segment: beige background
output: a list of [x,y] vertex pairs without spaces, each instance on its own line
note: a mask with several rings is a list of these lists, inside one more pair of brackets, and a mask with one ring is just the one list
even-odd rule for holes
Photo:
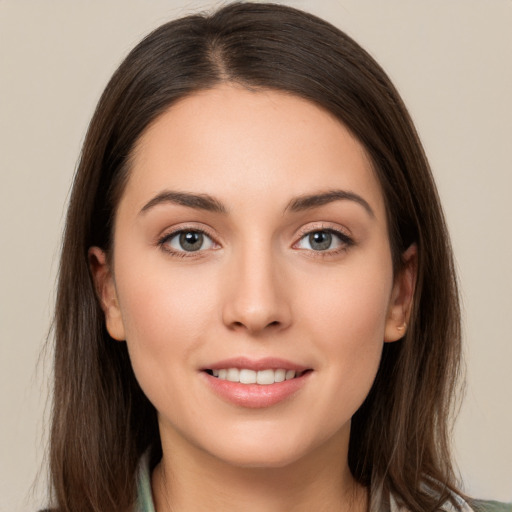
[[[438,181],[456,251],[465,310],[465,333],[468,375],[468,391],[454,435],[457,456],[467,491],[478,496],[512,501],[512,333],[512,232],[512,0],[298,0],[287,2],[323,16],[350,34],[377,58],[398,86],[415,120]],[[44,498],[44,472],[33,492],[29,489],[41,464],[45,440],[44,410],[48,392],[49,364],[37,364],[49,324],[62,221],[71,178],[89,118],[104,85],[123,56],[148,31],[163,22],[197,8],[216,5],[210,2],[110,0],[106,1],[38,0],[0,0],[0,412],[0,511],[35,510]]]

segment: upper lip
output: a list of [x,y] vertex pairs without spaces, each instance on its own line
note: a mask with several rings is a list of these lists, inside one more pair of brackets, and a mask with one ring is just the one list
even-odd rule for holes
[[203,368],[203,370],[230,369],[228,368],[248,369],[257,371],[269,369],[278,370],[276,369],[294,370],[299,372],[311,369],[306,366],[279,358],[269,357],[258,359],[251,359],[242,356],[221,360]]

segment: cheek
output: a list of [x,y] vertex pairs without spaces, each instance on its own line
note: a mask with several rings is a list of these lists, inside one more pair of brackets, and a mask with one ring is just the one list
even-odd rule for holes
[[309,324],[303,327],[314,333],[317,347],[328,381],[326,392],[322,397],[325,407],[332,406],[339,409],[338,413],[348,420],[362,404],[374,381],[381,359],[389,301],[392,284],[391,262],[387,265],[363,265],[357,268],[353,267],[348,271],[341,270],[337,276],[326,281],[323,286],[310,286],[307,299],[303,304],[303,322]]
[[142,270],[119,262],[116,272],[116,279],[120,284],[118,288],[119,301],[126,334],[126,339],[133,368],[142,386],[144,380],[154,382],[156,387],[164,385],[172,374],[177,376],[186,369],[197,347],[201,345],[211,327],[211,323],[215,317],[215,298],[210,290],[216,289],[195,273],[172,270],[160,262],[149,262]]
[[318,275],[304,286],[307,292],[300,295],[304,297],[302,304],[302,309],[311,319],[313,324],[324,331],[326,339],[347,343],[363,349],[366,344],[382,343],[388,310],[392,284],[392,274],[390,258],[384,258],[383,263],[365,264],[343,267],[333,272],[329,272],[322,275]]

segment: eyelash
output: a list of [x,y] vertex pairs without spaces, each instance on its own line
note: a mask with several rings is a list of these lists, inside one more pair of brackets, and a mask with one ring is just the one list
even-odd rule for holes
[[218,245],[213,236],[209,234],[206,230],[194,227],[186,228],[181,228],[166,234],[159,238],[157,245],[164,251],[172,256],[175,256],[181,258],[200,257],[205,251],[205,249],[200,249],[196,251],[176,250],[170,247],[169,242],[180,235],[190,233],[200,234],[210,240],[213,245]]
[[[355,245],[355,241],[343,231],[330,227],[319,226],[314,228],[308,227],[303,229],[299,234],[299,240],[294,244],[294,248],[303,240],[316,233],[328,233],[336,237],[340,243],[340,247],[333,249],[320,250],[306,249],[301,250],[306,250],[310,252],[312,257],[318,257],[322,258],[335,256],[348,250]],[[296,248],[300,250],[302,249]]]
[[[298,241],[294,243],[292,247],[298,250],[305,250],[311,253],[312,257],[326,257],[333,256],[346,251],[355,244],[354,240],[342,231],[329,227],[320,226],[313,228],[306,228],[300,231]],[[197,251],[175,250],[170,247],[169,242],[182,234],[193,233],[199,234],[209,239],[213,245],[218,245],[213,236],[203,229],[194,227],[188,228],[184,227],[166,234],[157,240],[157,244],[162,250],[171,255],[181,258],[200,257],[207,249],[198,249]],[[327,233],[333,235],[337,238],[341,245],[340,247],[333,249],[320,250],[308,249],[303,249],[296,247],[300,242],[315,233]]]

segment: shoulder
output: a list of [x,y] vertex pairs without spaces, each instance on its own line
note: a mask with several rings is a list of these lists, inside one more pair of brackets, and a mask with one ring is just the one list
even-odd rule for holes
[[[489,500],[477,500],[473,499],[466,501],[460,496],[456,494],[452,494],[452,499],[441,506],[440,512],[512,512],[512,503],[505,503]],[[390,512],[408,512],[407,508],[398,502],[392,494],[390,497]]]
[[470,503],[472,507],[475,512],[512,512],[512,503],[505,503],[494,501],[474,500]]
[[[137,469],[136,480],[136,501],[133,506],[128,512],[155,512],[154,504],[152,499],[151,480],[150,451],[149,449],[141,458]],[[47,509],[38,510],[38,512],[59,512],[59,509]]]

